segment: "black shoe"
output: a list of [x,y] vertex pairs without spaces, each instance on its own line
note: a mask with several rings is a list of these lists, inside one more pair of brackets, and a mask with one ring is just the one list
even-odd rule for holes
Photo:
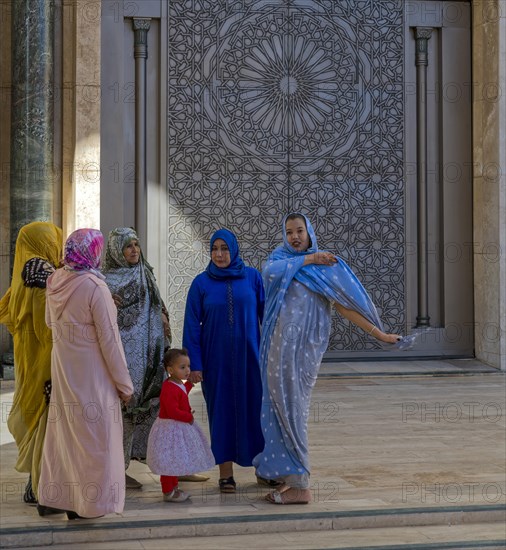
[[126,489],[139,489],[142,487],[142,483],[128,475],[129,474],[125,474],[125,477]]
[[37,504],[37,500],[33,492],[31,479],[31,475],[30,475],[26,484],[24,493],[23,497],[23,501],[28,504],[32,505],[36,505]]
[[86,518],[77,514],[76,512],[72,511],[66,511],[66,513],[68,520],[83,519],[97,519],[103,517],[103,515],[98,516],[91,518]]
[[66,512],[63,510],[39,504],[37,504],[37,509],[39,516],[44,517],[50,515],[58,514],[62,514]]

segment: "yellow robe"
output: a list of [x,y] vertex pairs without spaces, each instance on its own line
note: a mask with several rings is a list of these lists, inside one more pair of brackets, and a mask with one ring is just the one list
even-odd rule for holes
[[7,422],[9,430],[15,439],[18,449],[18,459],[15,467],[17,471],[31,473],[33,490],[36,497],[40,471],[41,457],[46,427],[48,408],[44,391],[44,384],[51,379],[51,351],[52,347],[51,330],[46,326],[45,317],[46,298],[44,289],[25,286],[21,275],[24,266],[30,258],[39,257],[58,267],[62,254],[62,230],[51,223],[43,222],[33,222],[22,227],[17,237],[11,286],[0,301],[0,323],[4,323],[14,338],[15,388],[12,406]]

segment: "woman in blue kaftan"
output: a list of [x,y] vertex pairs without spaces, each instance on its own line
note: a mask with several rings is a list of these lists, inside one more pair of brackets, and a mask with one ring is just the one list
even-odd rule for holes
[[322,358],[328,344],[331,326],[331,305],[335,306],[339,313],[379,340],[392,344],[402,341],[400,336],[383,332],[381,322],[375,307],[364,288],[344,261],[328,252],[318,251],[316,236],[309,220],[303,214],[292,214],[285,217],[283,224],[283,244],[272,252],[262,273],[266,295],[266,301],[260,348],[260,367],[263,385],[263,396],[261,421],[265,445],[262,451],[253,459],[258,476],[284,483],[281,488],[268,494],[266,498],[269,502],[280,504],[308,503],[311,499],[309,484],[310,471],[307,428],[312,388],[316,381]]
[[245,266],[239,254],[239,247],[235,235],[227,229],[219,229],[212,237],[210,242],[211,260],[206,270],[195,278],[190,288],[186,304],[183,335],[183,345],[188,351],[192,371],[189,380],[194,383],[201,382],[207,409],[211,440],[211,447],[220,471],[220,491],[228,493],[235,492],[236,486],[233,476],[233,462],[242,466],[251,466],[253,457],[261,451],[264,443],[260,425],[260,415],[262,388],[259,366],[260,325],[262,320],[264,307],[264,293],[261,275],[256,269]]

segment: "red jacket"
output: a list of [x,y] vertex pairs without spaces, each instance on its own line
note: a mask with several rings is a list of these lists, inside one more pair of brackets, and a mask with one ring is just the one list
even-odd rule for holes
[[[169,379],[163,383],[160,398],[160,406],[159,417],[165,419],[172,419],[187,423],[191,423],[194,419],[191,409],[187,393],[184,392],[183,389]],[[189,393],[194,384],[188,381],[184,384],[188,393]]]

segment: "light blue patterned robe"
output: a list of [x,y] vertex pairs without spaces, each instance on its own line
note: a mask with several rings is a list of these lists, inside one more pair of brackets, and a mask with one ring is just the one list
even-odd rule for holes
[[[342,259],[332,266],[311,264],[304,266],[304,256],[318,251],[316,236],[309,220],[304,216],[311,243],[307,251],[299,253],[288,244],[285,231],[286,217],[283,221],[284,244],[272,252],[262,273],[266,295],[266,302],[260,347],[260,365],[263,387],[261,423],[265,442],[264,450],[254,458],[253,463],[257,470],[257,475],[270,479],[282,479],[292,486],[307,487],[310,471],[307,427],[312,389],[316,381],[323,355],[328,345],[331,321],[331,303],[335,302],[358,312],[380,329],[382,324],[374,305],[360,282]],[[300,476],[304,480],[298,482],[293,476]]]

